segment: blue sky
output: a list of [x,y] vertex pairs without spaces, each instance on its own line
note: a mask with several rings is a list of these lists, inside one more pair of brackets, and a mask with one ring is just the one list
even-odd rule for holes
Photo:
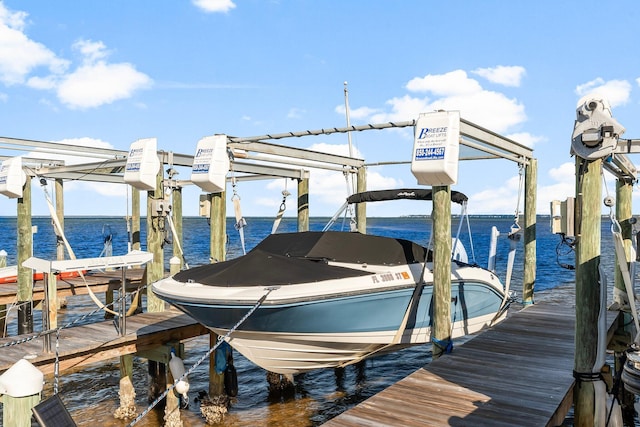
[[[527,2],[503,1],[257,0],[130,1],[0,0],[0,136],[125,149],[137,139],[156,137],[159,149],[193,155],[198,139],[215,133],[248,136],[346,126],[343,83],[348,80],[351,125],[416,119],[420,113],[439,109],[460,110],[462,117],[533,148],[538,162],[538,213],[549,213],[549,201],[574,195],[574,160],[569,154],[576,104],[582,96],[595,91],[605,95],[612,105],[614,117],[627,129],[624,138],[640,138],[640,59],[636,26],[640,19],[640,5],[635,1]],[[504,160],[462,162],[456,189],[470,196],[469,212],[480,214],[514,214],[518,198],[518,166]],[[65,184],[65,210],[68,215],[125,215],[127,207],[125,186],[69,182]],[[411,129],[352,133],[355,152],[369,163],[410,160],[413,141]],[[348,194],[343,175],[312,170],[310,206],[311,216],[332,215]],[[276,216],[285,180],[239,183],[244,216]],[[369,189],[417,185],[407,165],[369,168]],[[280,144],[347,154],[346,134],[279,140]],[[369,215],[424,214],[430,209],[422,205],[384,205],[369,207]],[[197,215],[199,190],[191,186],[184,191],[184,214]],[[33,215],[48,215],[40,187],[34,184]],[[0,215],[16,215],[15,200],[0,196]],[[295,214],[295,183],[286,184],[294,196],[289,200],[287,214]],[[1,148],[0,155],[17,155]],[[186,180],[188,170],[178,177]]]

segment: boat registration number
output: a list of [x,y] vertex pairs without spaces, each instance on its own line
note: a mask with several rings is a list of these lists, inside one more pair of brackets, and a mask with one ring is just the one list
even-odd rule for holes
[[382,283],[394,281],[399,280],[405,280],[411,278],[408,272],[402,271],[404,272],[392,273],[387,273],[379,274],[371,276],[373,283]]

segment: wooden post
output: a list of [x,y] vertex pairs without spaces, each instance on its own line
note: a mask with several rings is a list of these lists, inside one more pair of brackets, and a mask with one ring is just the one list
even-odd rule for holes
[[433,195],[433,230],[434,234],[433,273],[433,316],[431,336],[432,340],[432,359],[438,359],[446,350],[451,340],[451,255],[452,247],[451,224],[451,192],[449,186],[436,186],[432,187]]
[[32,411],[31,409],[39,403],[41,398],[40,393],[24,397],[13,397],[6,395],[2,395],[3,411],[3,427],[31,427]]
[[173,247],[173,255],[179,258],[180,262],[180,269],[184,266],[184,256],[179,249],[180,247],[184,252],[183,237],[183,214],[182,191],[180,187],[173,188],[172,197],[172,218],[176,232],[176,236],[173,236],[174,240]]
[[[363,234],[366,234],[367,223],[366,212],[366,203],[360,203],[356,205],[356,209],[357,231]],[[357,176],[357,191],[358,193],[366,191],[366,167],[363,166],[358,169]]]
[[[225,251],[226,239],[226,191],[221,193],[209,194],[210,202],[210,259],[212,263],[217,262],[224,261],[226,257]],[[224,396],[224,373],[218,374],[215,369],[216,363],[216,350],[209,355],[209,389],[210,405],[215,406],[215,402],[223,402],[222,396]],[[218,335],[212,332],[209,334],[210,347],[213,347],[217,342]],[[220,413],[224,412],[222,407],[213,409],[213,412]],[[203,412],[208,412],[209,410]]]
[[[163,278],[164,270],[164,257],[162,245],[164,239],[163,235],[165,228],[169,226],[164,218],[154,211],[154,200],[164,199],[162,176],[163,177],[162,167],[157,177],[156,187],[155,191],[148,191],[147,196],[147,251],[153,253],[154,257],[152,261],[147,264],[147,284],[150,284]],[[147,312],[157,312],[164,311],[165,303],[154,294],[151,287],[147,287]]]
[[309,178],[298,179],[298,209],[297,214],[298,228],[298,232],[309,231]]
[[[55,179],[55,201],[56,215],[60,225],[62,229],[61,232],[63,232],[64,228],[64,203],[63,180],[61,179]],[[62,239],[58,239],[56,243],[56,247],[57,257],[58,260],[65,260],[65,248],[64,243]]]
[[[164,199],[163,182],[163,168],[161,167],[156,180],[156,187],[154,191],[147,191],[147,216],[146,220],[147,228],[147,251],[153,254],[153,260],[146,265],[146,284],[148,285],[162,278],[164,274],[164,255],[162,245],[164,239],[163,235],[165,228],[169,226],[164,218],[157,213],[154,208],[154,200],[160,199]],[[148,365],[148,370],[150,378],[148,396],[152,400],[158,396],[165,390],[166,380],[166,368],[165,364],[149,360]],[[147,312],[159,312],[164,311],[165,306],[164,302],[154,294],[151,286],[146,287],[147,303]]]
[[140,222],[140,211],[141,205],[140,190],[139,190],[131,186],[132,194],[131,227],[131,240],[132,250],[141,250]]
[[33,237],[31,207],[31,176],[27,175],[23,190],[23,197],[17,199],[17,275],[18,287],[17,293],[18,309],[18,334],[28,334],[33,332],[32,296],[33,280],[33,273],[31,269],[22,266],[22,263],[32,256],[33,250]]
[[128,354],[120,357],[120,375],[119,388],[120,406],[116,410],[114,416],[119,419],[130,419],[135,417],[137,410],[135,404],[136,393],[132,382],[133,380],[133,354]]
[[[616,183],[616,217],[621,227],[621,232],[625,248],[626,262],[631,261],[632,235],[632,226],[631,222],[632,216],[632,197],[633,183],[623,179],[618,179]],[[616,289],[626,295],[626,289],[618,263],[619,261],[616,253],[615,260],[615,281],[614,285]],[[629,299],[631,296],[627,296]]]
[[226,256],[225,252],[226,240],[226,192],[220,192],[222,193],[211,194],[207,194],[210,202],[210,263],[224,261]]
[[[616,217],[619,222],[626,255],[626,262],[634,261],[631,256],[632,240],[632,221],[633,217],[632,210],[632,203],[633,183],[627,179],[619,178],[616,183]],[[622,408],[623,420],[631,422],[624,425],[633,425],[635,396],[631,393],[619,391],[618,396]],[[629,301],[622,275],[617,254],[615,256],[614,279],[614,302],[618,299],[615,295],[618,293],[626,296],[623,300]],[[623,326],[626,325],[633,325],[633,319],[628,309],[620,313],[623,315],[624,320],[615,333],[625,337],[625,330],[634,329],[632,326]],[[627,345],[622,349],[614,348],[615,356],[615,372],[620,372],[623,368],[626,358],[626,353]],[[633,335],[629,334],[630,340]]]
[[523,285],[523,305],[529,305],[534,303],[534,289],[536,277],[536,217],[537,183],[537,159],[530,159],[528,164],[525,168],[525,183],[524,187],[525,195],[524,218],[524,262]]
[[[180,398],[176,395],[175,389],[166,395],[166,401],[164,413],[164,427],[182,427],[182,422],[180,416]],[[168,388],[172,386],[175,380],[170,369],[166,369],[166,387]]]
[[[597,358],[598,318],[600,307],[600,289],[599,277],[601,230],[602,159],[587,161],[576,156],[576,234],[577,238],[576,251],[576,304],[575,308],[576,316],[574,371],[579,375],[591,373]],[[574,392],[574,425],[578,427],[596,425],[595,420],[595,389],[593,381],[581,381],[578,377]]]

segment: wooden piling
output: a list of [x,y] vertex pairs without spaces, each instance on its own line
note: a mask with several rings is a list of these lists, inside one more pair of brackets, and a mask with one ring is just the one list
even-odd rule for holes
[[298,207],[297,214],[298,228],[298,232],[309,231],[309,178],[298,179]]
[[140,211],[141,205],[140,190],[133,187],[131,187],[132,194],[131,195],[132,206],[131,215],[131,250],[141,250],[140,222]]
[[210,263],[224,261],[226,257],[226,242],[227,238],[226,233],[226,192],[220,192],[222,193],[210,194],[207,196],[210,202]]
[[24,397],[13,397],[6,395],[2,395],[3,411],[3,427],[31,427],[32,412],[32,408],[38,404],[41,398],[40,393]]
[[172,211],[171,213],[176,233],[173,237],[174,240],[173,245],[173,255],[179,258],[180,262],[180,270],[184,265],[184,256],[180,251],[180,247],[184,251],[183,238],[183,210],[182,189],[179,187],[175,187],[172,192]]
[[[61,228],[60,232],[64,232],[64,203],[63,180],[61,179],[55,179],[55,204],[56,216]],[[56,251],[58,260],[65,260],[65,248],[63,239],[58,239],[56,243]]]
[[[153,253],[154,257],[152,261],[147,264],[146,284],[150,284],[163,278],[164,270],[164,257],[162,245],[163,244],[165,227],[169,227],[167,219],[158,214],[154,209],[154,200],[160,200],[164,198],[163,183],[163,170],[161,168],[156,180],[156,187],[154,191],[147,191],[147,251]],[[150,286],[146,288],[147,294],[147,311],[152,312],[164,311],[165,303],[154,294]]]
[[[366,203],[360,203],[356,205],[356,209],[357,231],[363,234],[366,234],[367,223],[366,212]],[[367,186],[366,183],[366,168],[367,167],[363,166],[358,169],[357,176],[357,191],[358,193],[366,191]]]
[[583,374],[587,376],[591,373],[597,358],[598,336],[598,316],[600,308],[600,285],[599,278],[601,227],[602,159],[586,160],[576,157],[576,223],[577,227],[576,262],[576,317],[574,370],[577,374],[577,383],[574,389],[574,409],[575,413],[574,426],[579,427],[597,425],[595,418],[596,410],[595,404],[596,394],[593,381],[586,381],[579,376]]
[[120,406],[115,411],[114,416],[119,419],[131,419],[135,417],[137,411],[135,401],[136,394],[133,384],[133,354],[128,354],[126,355],[120,356],[120,365],[119,370],[120,374],[119,389]]
[[31,269],[23,266],[22,263],[32,256],[33,246],[32,213],[31,215],[31,176],[27,175],[25,183],[23,187],[23,196],[17,200],[17,273],[18,289],[17,293],[18,309],[18,334],[27,334],[33,332],[32,294],[33,282],[33,274]]
[[524,218],[524,262],[523,283],[522,300],[524,305],[534,304],[534,290],[536,275],[536,216],[537,190],[537,159],[530,159],[525,169],[525,182],[524,189],[525,195]]
[[[632,236],[632,225],[631,221],[633,217],[632,212],[632,199],[633,183],[626,179],[621,178],[616,181],[616,206],[615,213],[621,228],[621,233],[624,245],[626,258],[625,260],[628,264],[631,260]],[[626,290],[621,271],[618,265],[619,261],[617,253],[615,255],[615,279],[614,284],[615,288],[626,294]],[[633,296],[627,296],[630,298]]]
[[451,257],[452,247],[451,224],[451,192],[449,186],[436,186],[432,187],[433,195],[433,214],[432,212],[434,237],[433,270],[433,321],[431,334],[432,340],[432,359],[437,359],[446,351],[448,344],[451,340]]
[[[225,249],[226,243],[226,192],[210,194],[211,201],[210,220],[210,233],[211,237],[210,248],[210,259],[214,262],[224,261],[226,257]],[[217,374],[215,369],[216,363],[216,353],[214,350],[209,357],[209,396],[212,398],[224,395],[224,374]],[[215,345],[218,337],[215,333],[210,332],[210,348]]]
[[[161,167],[156,180],[156,190],[147,192],[147,251],[153,254],[153,260],[146,265],[146,285],[149,285],[161,279],[164,274],[164,256],[162,244],[163,244],[165,227],[169,227],[167,219],[163,217],[155,210],[154,201],[164,199],[163,182],[163,168]],[[148,365],[148,370],[150,378],[148,395],[150,402],[164,392],[166,384],[166,367],[164,363],[149,360]],[[165,302],[155,295],[150,285],[146,288],[147,302],[147,312],[160,312],[165,310]]]

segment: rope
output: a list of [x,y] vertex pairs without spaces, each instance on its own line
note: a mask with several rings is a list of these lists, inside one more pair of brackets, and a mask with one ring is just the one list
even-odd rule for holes
[[140,414],[127,426],[130,427],[136,424],[145,416],[174,389],[177,383],[185,378],[189,375],[214,351],[220,346],[222,342],[228,338],[249,316],[259,308],[273,290],[279,289],[279,287],[269,287],[267,291],[243,317],[223,336],[219,336],[216,344],[212,347],[188,370],[179,378],[174,380],[174,384],[171,385],[159,396]]

